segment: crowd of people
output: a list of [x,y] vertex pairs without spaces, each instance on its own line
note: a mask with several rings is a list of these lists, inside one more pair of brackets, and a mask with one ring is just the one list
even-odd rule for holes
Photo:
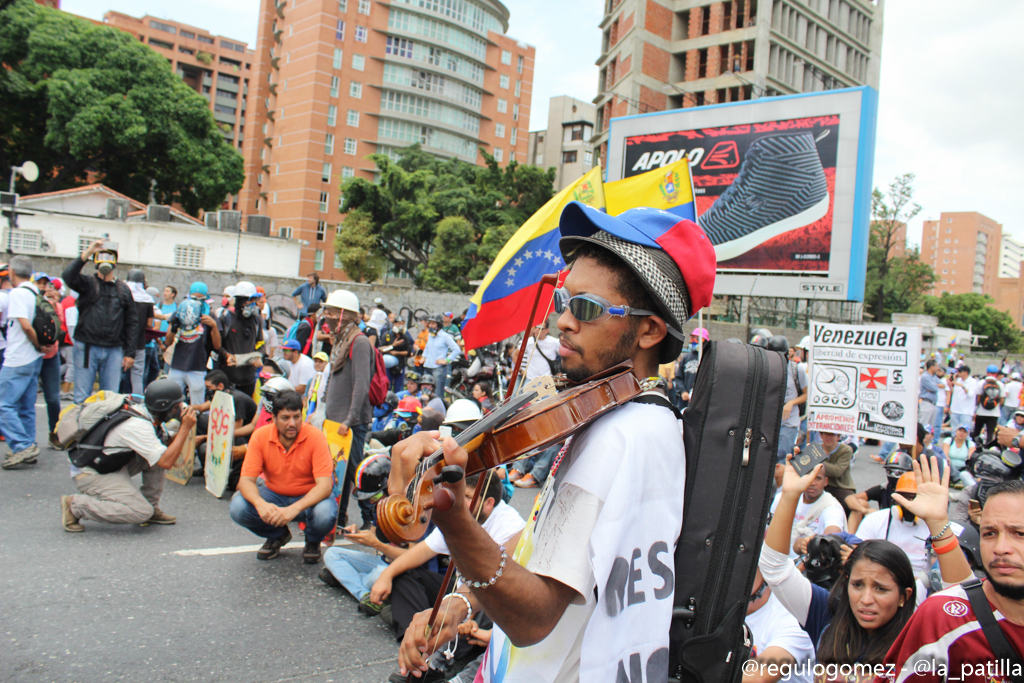
[[[558,373],[577,381],[631,359],[646,391],[668,400],[621,407],[574,439],[536,452],[510,466],[444,484],[454,493],[451,509],[436,509],[425,534],[413,543],[394,543],[378,532],[377,501],[404,489],[422,456],[443,447],[447,463],[465,466],[468,456],[454,439],[501,403],[502,372],[451,388],[452,366],[466,356],[455,314],[405,319],[378,300],[366,307],[348,290],[326,291],[315,274],[292,293],[299,313],[285,332],[276,328],[264,289],[242,280],[215,299],[204,282],[196,280],[182,297],[172,286],[156,291],[139,269],[117,277],[117,255],[103,240],[93,243],[56,278],[33,270],[30,258],[15,255],[1,270],[0,430],[9,450],[3,469],[28,469],[39,460],[34,404],[40,386],[46,401],[50,448],[68,450],[75,494],[60,497],[61,524],[67,532],[82,533],[86,522],[174,524],[177,519],[160,507],[166,472],[179,463],[195,426],[195,474],[202,474],[211,435],[211,406],[218,393],[230,395],[235,419],[230,455],[230,520],[264,540],[255,558],[273,561],[292,538],[293,522],[303,531],[303,563],[324,565],[318,579],[353,598],[353,609],[394,626],[400,663],[390,680],[503,680],[585,680],[638,635],[598,623],[597,601],[609,580],[608,544],[631,527],[601,514],[608,504],[628,518],[632,493],[654,491],[678,516],[649,532],[670,549],[681,523],[683,445],[676,413],[688,407],[708,329],[680,332],[690,313],[710,301],[710,288],[699,285],[707,250],[686,258],[665,252],[644,264],[656,277],[634,269],[633,225],[667,218],[647,215],[618,220],[583,209],[563,227],[563,252],[572,266],[556,304],[558,339],[546,323],[531,332],[521,366],[524,383]],[[786,389],[775,471],[775,495],[746,617],[754,646],[742,676],[748,683],[815,679],[815,665],[833,666],[828,677],[855,680],[948,676],[915,665],[925,658],[951,672],[993,661],[1006,650],[982,624],[993,619],[1016,654],[1024,648],[1024,485],[1021,481],[1022,382],[1019,372],[992,365],[979,380],[961,360],[945,372],[933,358],[922,364],[918,440],[882,449],[886,483],[859,492],[851,477],[860,443],[843,435],[806,430],[807,338],[792,346],[784,336],[757,329],[750,342],[787,357]],[[423,629],[449,562],[455,561],[461,576],[430,636]],[[827,460],[801,477],[790,461],[811,443],[821,444]],[[541,489],[528,522],[509,504],[515,488]],[[329,428],[350,441],[342,468],[332,450]],[[614,647],[595,648],[594,629],[616,634]],[[664,283],[687,290],[687,297],[667,296]],[[691,223],[671,221],[687,242]],[[362,518],[347,519],[351,495]],[[66,415],[81,428],[69,439]],[[497,355],[511,365],[509,348]]]

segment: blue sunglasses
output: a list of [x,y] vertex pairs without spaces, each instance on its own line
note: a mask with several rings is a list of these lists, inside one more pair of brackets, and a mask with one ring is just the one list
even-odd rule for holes
[[579,322],[594,322],[607,316],[614,317],[658,315],[655,312],[628,306],[618,306],[597,295],[588,293],[571,296],[568,290],[563,287],[554,290],[554,308],[556,313],[561,314],[567,309]]

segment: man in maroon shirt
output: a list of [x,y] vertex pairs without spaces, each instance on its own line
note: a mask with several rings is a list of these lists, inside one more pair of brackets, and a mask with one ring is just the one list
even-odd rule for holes
[[[891,647],[885,661],[888,671],[877,681],[923,683],[954,681],[989,683],[1017,680],[1023,675],[1020,665],[997,657],[984,632],[966,591],[960,584],[927,598],[916,612]],[[993,611],[996,623],[1020,662],[1020,653],[1024,651],[1024,481],[1010,480],[990,489],[982,514],[980,527],[982,560],[988,578],[982,585],[984,596]]]

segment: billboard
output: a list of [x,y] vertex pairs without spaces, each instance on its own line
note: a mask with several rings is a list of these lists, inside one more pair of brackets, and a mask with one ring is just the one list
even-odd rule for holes
[[698,222],[715,246],[718,263],[715,294],[726,294],[862,301],[867,257],[877,92],[864,87],[691,108],[612,119],[609,130],[607,182],[631,177],[687,158],[690,163]]

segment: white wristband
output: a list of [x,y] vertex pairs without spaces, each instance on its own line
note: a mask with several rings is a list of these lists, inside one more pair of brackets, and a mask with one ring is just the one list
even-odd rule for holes
[[458,592],[449,593],[447,597],[456,597],[462,600],[465,604],[467,608],[467,615],[465,619],[461,622],[463,624],[470,620],[473,612],[472,606],[470,602],[466,596]]

